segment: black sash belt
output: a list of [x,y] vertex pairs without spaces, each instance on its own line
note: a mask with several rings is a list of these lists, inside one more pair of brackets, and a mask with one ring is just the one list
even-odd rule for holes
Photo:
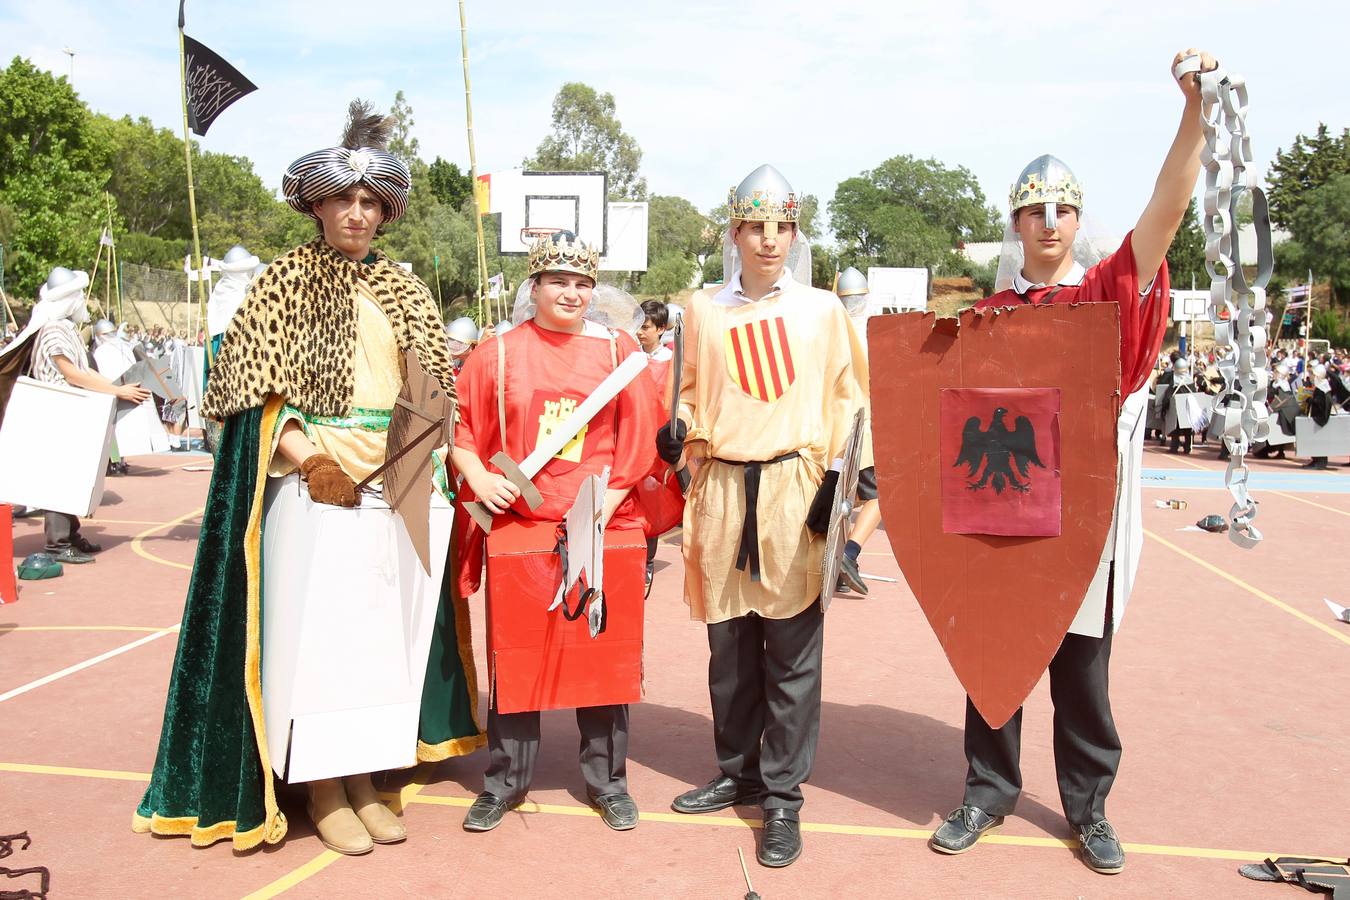
[[752,583],[761,581],[757,507],[762,466],[780,463],[799,458],[800,453],[793,451],[765,461],[740,461],[715,458],[718,462],[745,468],[744,483],[746,512],[739,543],[736,568],[744,573],[748,565]]

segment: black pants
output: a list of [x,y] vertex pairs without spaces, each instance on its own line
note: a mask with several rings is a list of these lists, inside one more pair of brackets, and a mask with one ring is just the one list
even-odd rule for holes
[[752,614],[707,626],[710,651],[709,681],[716,753],[721,772],[749,788],[764,788],[763,808],[801,809],[803,802],[800,786],[810,775],[819,733],[824,616],[818,600],[793,618],[778,620]]
[[45,549],[49,552],[58,553],[70,547],[72,539],[80,533],[80,519],[74,515],[58,512],[44,511],[44,522]]
[[[1105,801],[1118,770],[1122,748],[1111,714],[1108,689],[1108,668],[1112,638],[1108,619],[1106,636],[1100,639],[1068,633],[1049,666],[1051,694],[1054,707],[1053,743],[1058,785],[1064,813],[1072,825],[1088,825],[1105,818]],[[969,765],[964,802],[997,817],[1012,814],[1022,785],[1019,761],[1022,708],[1001,729],[991,729],[968,698],[966,707],[965,750]]]
[[[499,714],[494,706],[489,711],[487,727],[488,747],[488,765],[484,779],[484,790],[500,798],[514,801],[523,798],[531,784],[540,742],[540,712]],[[629,712],[627,704],[577,708],[575,712],[580,738],[579,762],[591,797],[627,792],[626,765],[629,728]]]

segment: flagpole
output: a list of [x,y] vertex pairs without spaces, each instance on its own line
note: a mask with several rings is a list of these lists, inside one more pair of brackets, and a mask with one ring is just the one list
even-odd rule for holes
[[1313,274],[1310,268],[1308,274],[1307,307],[1305,313],[1304,359],[1304,369],[1305,375],[1308,371],[1308,364],[1310,344],[1312,337],[1311,319],[1313,299]]
[[471,188],[474,207],[477,242],[478,285],[478,308],[480,324],[484,324],[484,302],[487,295],[485,241],[481,217],[483,212],[479,207],[477,189],[477,177],[476,156],[474,139],[466,21],[464,0],[459,0],[459,13],[461,29],[462,59],[465,88],[467,133],[470,163]]
[[[183,19],[180,5],[180,16],[178,29],[180,57],[180,79],[189,210],[191,220],[195,269],[199,272],[198,285],[199,300],[203,317],[207,302],[206,286],[200,275],[204,268],[200,244],[191,156],[191,139],[189,127],[188,98],[186,79],[186,62]],[[213,365],[213,353],[208,339],[205,348],[208,369]],[[189,313],[188,318],[189,332],[191,321],[190,294],[189,288]]]

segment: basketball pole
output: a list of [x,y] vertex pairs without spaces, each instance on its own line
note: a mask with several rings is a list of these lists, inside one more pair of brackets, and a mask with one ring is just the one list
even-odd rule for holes
[[462,59],[465,90],[467,135],[470,164],[471,188],[474,207],[477,243],[478,289],[478,316],[480,325],[487,324],[484,315],[484,304],[487,293],[487,281],[485,243],[482,221],[483,210],[479,206],[475,144],[474,140],[466,17],[464,0],[459,0],[458,6],[461,29]]

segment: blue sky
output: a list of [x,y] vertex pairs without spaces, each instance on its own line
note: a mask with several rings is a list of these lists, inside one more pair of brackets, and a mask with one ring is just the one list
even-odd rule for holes
[[[643,169],[652,192],[685,196],[704,210],[723,201],[728,187],[762,162],[773,162],[799,190],[828,200],[839,181],[903,152],[970,167],[993,202],[1003,206],[1008,185],[1028,160],[1047,151],[1066,159],[1086,186],[1086,207],[1100,233],[1122,235],[1141,212],[1181,113],[1181,95],[1167,72],[1173,53],[1188,46],[1203,46],[1248,80],[1252,94],[1250,123],[1260,164],[1322,120],[1337,130],[1350,124],[1350,95],[1340,83],[1349,14],[1332,4],[1313,2],[1197,4],[1145,0],[1035,5],[958,0],[936,4],[784,0],[729,4],[700,2],[494,2],[467,3],[479,171],[516,167],[548,130],[551,99],[562,82],[578,79],[615,95],[620,119],[644,150]],[[423,155],[467,163],[457,6],[454,0],[405,0],[395,3],[232,0],[227,3],[188,0],[187,32],[233,62],[261,88],[221,115],[203,142],[208,149],[249,156],[272,188],[291,159],[336,140],[347,101],[357,95],[387,106],[401,88],[412,104]],[[66,74],[73,47],[75,89],[99,112],[148,116],[158,124],[180,130],[175,1],[3,0],[0,4],[0,57],[27,56],[42,66]]]

